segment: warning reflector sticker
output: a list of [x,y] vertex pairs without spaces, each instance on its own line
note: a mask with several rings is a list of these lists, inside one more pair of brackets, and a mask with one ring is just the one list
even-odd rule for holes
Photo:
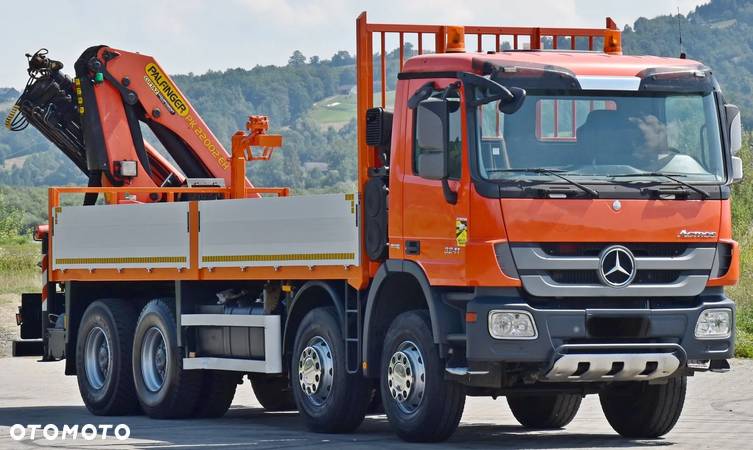
[[456,243],[458,247],[465,247],[467,243],[468,239],[468,224],[466,218],[457,218],[455,224],[455,231]]

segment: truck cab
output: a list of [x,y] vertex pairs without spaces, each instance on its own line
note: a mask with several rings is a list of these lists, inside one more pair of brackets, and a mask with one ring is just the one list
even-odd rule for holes
[[[691,59],[622,55],[617,34],[607,34],[604,51],[575,50],[576,36],[570,37],[571,48],[558,50],[553,30],[554,48],[481,51],[482,34],[496,31],[472,29],[478,40],[477,52],[465,51],[463,30],[449,28],[445,51],[408,58],[399,73],[393,116],[366,124],[391,124],[388,193],[388,259],[383,269],[422,274],[436,301],[432,317],[435,339],[447,361],[446,377],[465,385],[469,395],[505,394],[516,418],[529,426],[561,426],[571,420],[581,395],[599,392],[608,421],[622,434],[635,437],[664,434],[676,420],[672,415],[650,422],[660,406],[669,412],[681,409],[686,377],[697,371],[726,371],[734,350],[734,302],[725,296],[723,287],[735,284],[739,276],[738,247],[731,235],[730,186],[742,177],[740,116],[737,107],[727,104],[711,69]],[[367,135],[378,148],[385,133],[371,130]],[[663,389],[670,404],[657,403]],[[646,420],[634,417],[636,411],[645,411]],[[369,110],[372,118],[389,112]],[[545,421],[548,414],[560,416],[560,420]]]
[[[673,334],[670,327],[651,323],[656,310],[694,309],[675,318],[682,323],[695,324],[706,302],[733,310],[719,287],[737,282],[736,243],[730,238],[730,184],[739,177],[734,134],[739,127],[737,109],[726,104],[710,69],[692,60],[555,51],[513,51],[479,55],[464,53],[421,56],[408,60],[399,78],[390,173],[389,257],[418,263],[432,286],[471,288],[480,295],[471,304],[479,319],[474,325],[486,329],[490,309],[506,306],[511,297],[528,305],[526,331],[513,329],[482,345],[467,345],[470,353],[504,344],[505,338],[532,339],[538,331],[551,334],[544,312],[537,327],[537,309],[584,309],[584,320],[544,338],[553,343],[587,339],[591,328],[597,329],[602,315],[613,316],[634,310],[634,319],[624,318],[618,328],[606,327],[604,336],[686,344],[684,359],[706,360],[732,356],[733,345],[731,332],[716,340],[704,335]],[[516,111],[501,112],[506,100],[484,102],[489,88],[481,78],[518,91]],[[489,304],[489,290],[498,289],[504,300],[498,305]],[[520,340],[514,344],[528,358],[535,357]]]

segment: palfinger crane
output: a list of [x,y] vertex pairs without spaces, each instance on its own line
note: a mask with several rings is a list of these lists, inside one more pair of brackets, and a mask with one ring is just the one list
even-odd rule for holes
[[[215,179],[215,186],[230,184],[230,156],[174,82],[152,57],[105,46],[95,46],[85,50],[75,64],[75,79],[62,73],[63,64],[48,57],[46,48],[28,56],[29,82],[6,120],[6,126],[12,130],[20,130],[31,124],[66,154],[87,176],[91,187],[177,187],[185,184],[187,179]],[[174,161],[174,165],[143,138],[142,125],[148,127]],[[160,201],[163,196],[140,194],[135,197],[144,202]],[[246,180],[246,187],[254,187]]]

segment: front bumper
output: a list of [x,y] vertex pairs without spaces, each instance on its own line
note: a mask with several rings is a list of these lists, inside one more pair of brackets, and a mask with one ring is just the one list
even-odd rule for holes
[[[479,293],[467,305],[467,312],[476,313],[477,322],[466,324],[466,358],[470,363],[491,362],[520,363],[540,363],[551,366],[566,353],[633,354],[655,351],[673,353],[683,366],[688,360],[720,360],[732,357],[734,353],[734,321],[735,303],[718,290],[698,297],[691,302],[682,302],[684,306],[673,307],[671,300],[662,301],[660,307],[646,307],[650,302],[640,302],[644,307],[605,308],[599,306],[599,299],[594,299],[586,306],[567,308],[567,299],[556,300],[557,308],[541,307],[546,301],[538,301],[535,307],[525,299],[518,296],[497,295],[493,292]],[[539,336],[529,340],[508,340],[491,338],[488,328],[489,311],[498,309],[527,311],[534,318]],[[697,339],[694,333],[697,320],[702,311],[711,308],[728,308],[733,311],[732,332],[727,339]],[[613,335],[602,325],[613,323],[618,325],[630,320],[643,324],[627,333],[623,330]]]

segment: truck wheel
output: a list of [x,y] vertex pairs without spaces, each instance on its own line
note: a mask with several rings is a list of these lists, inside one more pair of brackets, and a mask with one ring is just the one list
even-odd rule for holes
[[436,442],[445,440],[450,437],[458,426],[464,408],[465,392],[461,385],[444,379],[444,362],[440,359],[437,347],[434,343],[431,330],[429,315],[427,311],[410,311],[401,314],[393,322],[386,335],[383,350],[380,382],[382,403],[390,423],[400,437],[406,441],[419,442]]
[[133,375],[140,405],[149,417],[163,419],[188,417],[194,412],[203,381],[201,371],[182,370],[182,355],[177,346],[177,328],[175,316],[167,300],[157,299],[150,302],[144,307],[137,322],[133,350]]
[[286,377],[274,376],[263,374],[250,374],[249,377],[257,401],[268,411],[289,411],[296,410],[297,408],[290,384]]
[[541,394],[539,395],[516,395],[507,397],[508,404],[516,420],[524,427],[542,429],[556,429],[564,427],[573,420],[581,404],[582,396],[575,394]]
[[368,382],[359,374],[348,375],[345,364],[345,347],[340,325],[335,308],[325,308],[319,307],[312,310],[305,316],[300,324],[296,335],[292,360],[292,381],[294,397],[299,410],[311,431],[330,433],[349,432],[357,428],[364,419],[369,399]]
[[235,395],[237,386],[242,378],[242,373],[229,371],[215,370],[205,370],[203,374],[203,379],[198,401],[192,417],[199,418],[216,418],[221,417],[227,412],[231,405]]
[[89,305],[84,313],[79,326],[76,347],[76,359],[77,379],[81,396],[88,410],[94,414],[104,416],[133,414],[139,411],[132,373],[130,368],[133,337],[136,320],[136,311],[128,304],[119,299],[97,300]]
[[668,379],[665,384],[648,384],[648,382],[638,382],[620,383],[608,388],[600,394],[600,401],[605,415],[612,428],[623,436],[633,438],[657,438],[669,432],[675,425],[682,411],[685,397],[687,379],[685,375]]

